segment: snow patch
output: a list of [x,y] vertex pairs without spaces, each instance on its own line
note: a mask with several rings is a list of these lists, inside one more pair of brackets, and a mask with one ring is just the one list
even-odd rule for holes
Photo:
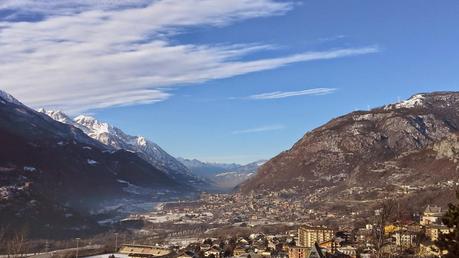
[[147,144],[147,140],[143,137],[141,136],[137,138],[137,144],[141,146],[146,146]]
[[23,169],[25,172],[35,172],[38,170],[34,167],[28,166],[24,166]]
[[90,159],[87,159],[87,163],[90,165],[94,165],[99,163],[98,162],[94,160]]
[[425,103],[424,102],[425,97],[421,94],[417,94],[408,99],[395,104],[391,104],[384,107],[385,110],[397,109],[406,108],[412,108],[416,107],[421,106]]

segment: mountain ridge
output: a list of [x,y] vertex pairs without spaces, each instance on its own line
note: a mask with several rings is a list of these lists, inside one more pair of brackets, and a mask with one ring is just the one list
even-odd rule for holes
[[46,114],[55,120],[64,123],[74,126],[82,130],[88,136],[115,150],[122,149],[136,153],[142,158],[154,166],[166,173],[173,178],[180,181],[185,182],[198,188],[206,188],[208,183],[192,174],[188,168],[165,151],[158,145],[142,136],[134,136],[126,134],[120,129],[105,122],[101,122],[92,116],[80,115],[72,119],[61,111],[55,111],[51,110],[39,109],[39,112]]
[[256,170],[267,160],[260,160],[248,163],[244,165],[233,163],[204,162],[196,159],[187,159],[178,157],[178,160],[186,166],[194,173],[210,180],[219,188],[225,191],[229,191],[255,174]]
[[123,200],[161,199],[164,193],[179,194],[193,190],[176,181],[135,154],[124,150],[114,150],[88,136],[80,129],[73,126],[58,122],[46,115],[29,108],[3,92],[0,96],[0,141],[3,146],[0,150],[0,227],[4,226],[13,229],[28,224],[31,236],[41,236],[45,234],[66,235],[98,230],[99,226],[89,214],[89,210],[96,210],[114,201],[119,203]]
[[[456,146],[449,141],[457,136],[459,127],[459,92],[435,92],[415,94],[407,100],[383,106],[367,111],[357,111],[332,119],[323,125],[308,132],[288,150],[282,152],[260,167],[256,175],[240,185],[240,192],[247,193],[261,191],[286,191],[299,193],[306,191],[315,192],[322,188],[323,196],[326,200],[339,200],[346,196],[350,200],[356,197],[345,193],[350,189],[363,187],[361,198],[366,199],[370,196],[387,197],[392,195],[387,189],[398,189],[402,186],[422,187],[428,185],[442,184],[449,180],[458,180],[459,168],[451,159],[439,158],[440,146]],[[457,157],[458,153],[451,149],[441,151]],[[434,173],[433,163],[440,169]]]

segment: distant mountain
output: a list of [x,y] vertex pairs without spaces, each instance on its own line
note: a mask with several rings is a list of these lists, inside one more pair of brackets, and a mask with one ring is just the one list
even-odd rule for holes
[[228,190],[232,189],[255,174],[256,170],[266,161],[262,160],[243,165],[232,163],[223,163],[203,162],[196,159],[189,160],[191,159],[178,158],[178,160],[186,166],[195,174],[200,176],[205,177],[214,182],[216,187],[224,190]]
[[413,208],[418,204],[423,205],[430,202],[442,202],[446,204],[459,182],[459,92],[435,92],[415,95],[408,100],[367,111],[357,111],[334,119],[324,125],[305,134],[290,150],[284,151],[260,167],[256,175],[242,184],[240,189],[243,193],[258,192],[285,192],[298,195],[305,195],[304,199],[313,202],[319,202],[321,206],[330,205],[367,205],[386,198],[409,199]]
[[136,153],[142,158],[174,179],[198,188],[206,188],[208,183],[198,177],[194,176],[187,167],[170,155],[159,146],[151,141],[141,136],[132,136],[125,133],[122,130],[107,123],[98,121],[94,117],[81,115],[74,118],[73,120],[61,111],[55,111],[40,109],[39,112],[46,114],[57,121],[77,127],[90,137],[116,150],[126,150]]
[[27,224],[30,234],[44,236],[64,234],[72,234],[77,231],[79,235],[97,228],[89,214],[98,210],[108,203],[120,203],[144,199],[149,201],[162,198],[165,194],[178,194],[191,190],[188,186],[178,182],[134,153],[124,150],[115,150],[89,137],[81,130],[74,126],[58,122],[46,115],[35,111],[22,104],[7,93],[0,91],[0,141],[2,146],[0,150],[0,226],[15,230]]
[[233,189],[253,176],[254,176],[260,166],[266,162],[265,160],[262,160],[254,162],[244,165],[243,165],[238,168],[234,170],[229,170],[225,172],[218,173],[214,175],[212,180],[215,182],[217,186],[223,189],[233,190]]
[[203,162],[196,159],[187,159],[179,157],[176,159],[189,169],[195,174],[199,176],[206,177],[211,177],[218,173],[234,170],[235,170],[241,167],[243,165],[232,163],[225,163]]

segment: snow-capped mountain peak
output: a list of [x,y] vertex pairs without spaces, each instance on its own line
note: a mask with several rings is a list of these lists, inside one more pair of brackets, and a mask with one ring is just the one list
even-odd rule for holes
[[42,108],[39,112],[45,113],[55,120],[72,125],[82,130],[85,134],[114,149],[122,149],[136,153],[142,158],[175,179],[181,178],[187,181],[199,182],[200,180],[192,175],[189,169],[169,154],[156,144],[141,136],[134,136],[126,134],[122,130],[107,123],[99,121],[95,117],[84,115],[79,115],[72,120],[67,116],[61,112],[57,111],[47,111]]
[[40,108],[38,111],[38,112],[43,113],[49,116],[55,120],[62,123],[71,124],[73,125],[73,122],[71,118],[66,115],[66,114],[59,110],[56,111],[52,110],[45,110],[44,108]]
[[110,124],[102,122],[100,122],[92,116],[80,115],[74,118],[74,122],[75,122],[86,127],[90,129],[91,133],[95,135],[99,135],[105,133],[111,133],[115,130],[114,129]]

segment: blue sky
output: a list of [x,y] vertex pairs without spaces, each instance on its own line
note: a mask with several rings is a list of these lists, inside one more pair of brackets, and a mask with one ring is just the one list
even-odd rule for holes
[[245,163],[259,159],[269,158],[290,147],[307,131],[319,126],[332,118],[358,109],[362,110],[407,98],[415,93],[446,90],[458,90],[459,44],[459,2],[406,0],[371,1],[355,0],[338,1],[212,0],[118,1],[58,1],[0,1],[0,76],[2,83],[0,87],[34,108],[61,109],[71,114],[89,113],[101,120],[109,122],[134,135],[143,135],[156,142],[173,155],[210,161]]

